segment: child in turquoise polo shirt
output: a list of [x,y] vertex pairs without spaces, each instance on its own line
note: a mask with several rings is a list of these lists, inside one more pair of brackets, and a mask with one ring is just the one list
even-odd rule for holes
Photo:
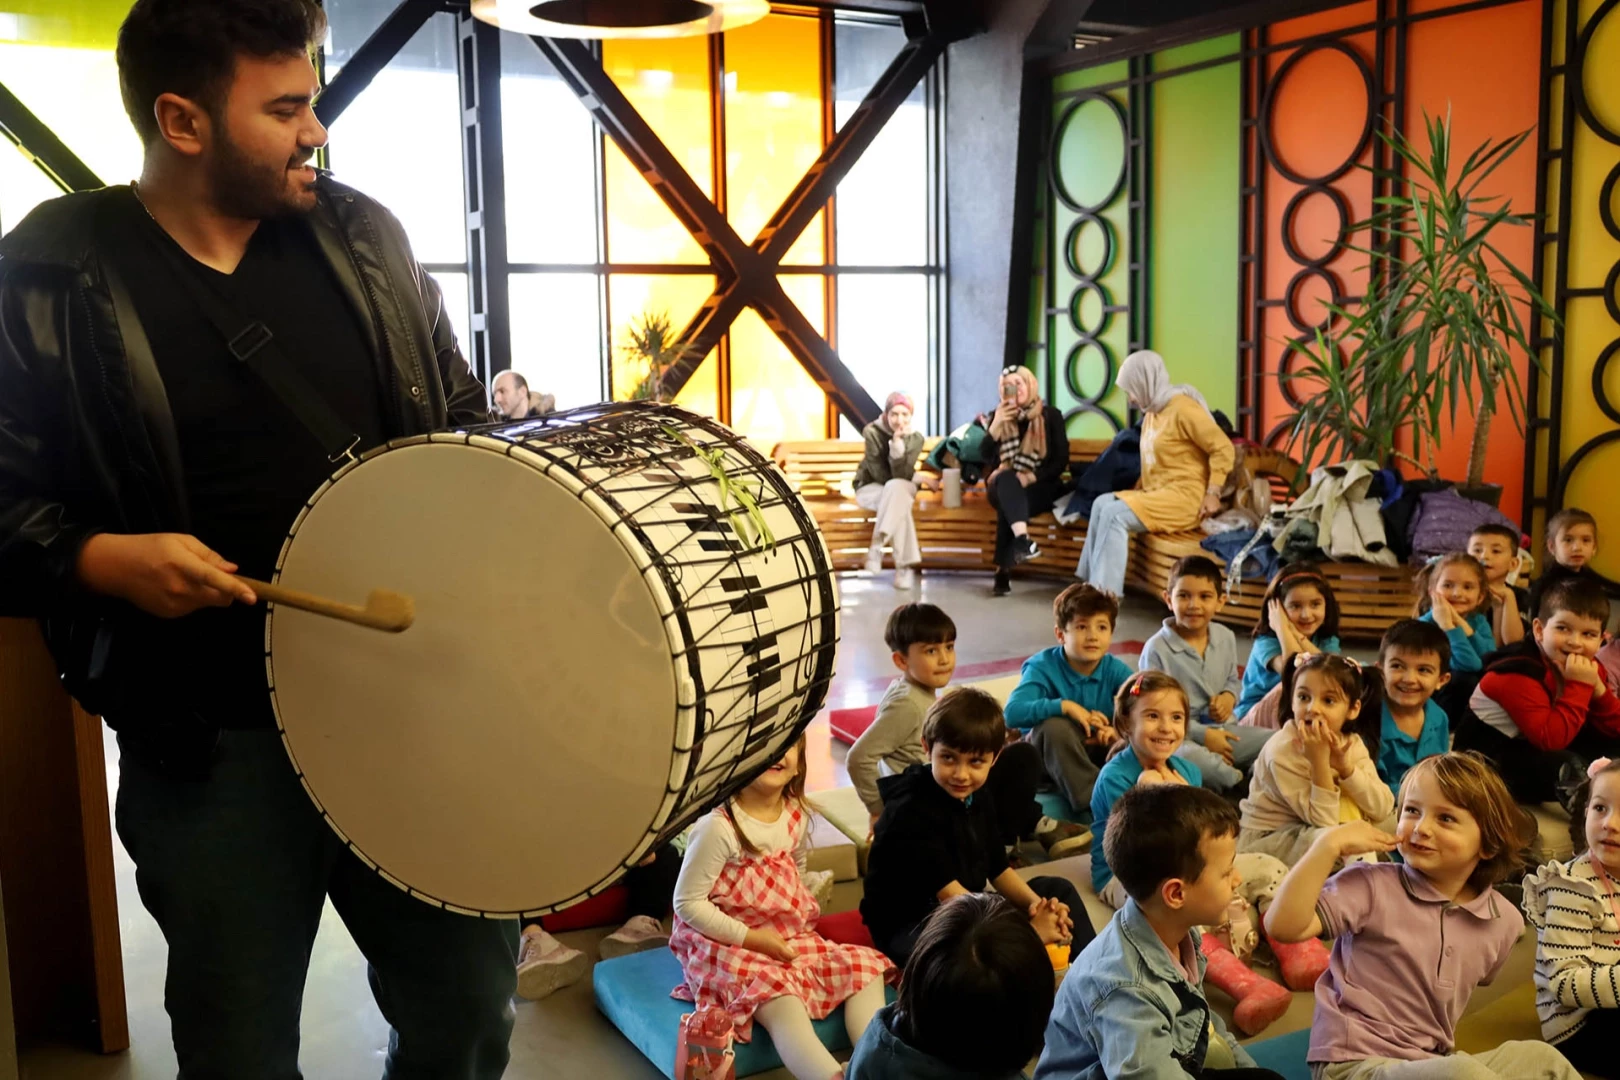
[[1381,736],[1376,764],[1379,775],[1397,796],[1407,771],[1421,759],[1448,752],[1450,745],[1449,721],[1443,708],[1433,700],[1435,694],[1451,681],[1451,649],[1447,633],[1431,622],[1405,618],[1392,625],[1382,637],[1378,664],[1384,680]]

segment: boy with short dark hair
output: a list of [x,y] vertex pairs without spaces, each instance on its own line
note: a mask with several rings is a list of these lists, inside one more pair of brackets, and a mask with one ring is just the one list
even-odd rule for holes
[[1163,599],[1173,614],[1144,645],[1138,664],[1138,671],[1157,670],[1173,676],[1187,693],[1188,709],[1187,739],[1175,754],[1198,765],[1206,786],[1225,792],[1237,789],[1275,729],[1244,726],[1230,721],[1243,684],[1235,634],[1214,619],[1224,605],[1222,570],[1208,557],[1197,555],[1180,558],[1172,567]]
[[1558,582],[1570,579],[1590,581],[1594,578],[1588,564],[1597,553],[1598,539],[1596,520],[1590,513],[1577,508],[1567,508],[1556,513],[1548,520],[1545,531],[1545,542],[1549,561],[1530,589],[1529,610],[1533,615],[1539,613],[1543,595]]
[[1020,681],[1006,703],[1006,723],[1022,732],[1039,751],[1046,774],[1078,815],[1086,815],[1098,770],[1115,735],[1111,725],[1114,694],[1132,674],[1130,667],[1109,652],[1119,609],[1118,598],[1087,583],[1076,583],[1063,590],[1054,601],[1055,634],[1059,644],[1031,656],[1022,666]]
[[929,708],[922,732],[927,760],[879,782],[884,809],[876,825],[860,911],[877,947],[902,966],[914,947],[924,922],[940,903],[964,892],[982,892],[990,885],[1029,915],[1036,930],[1046,944],[1073,938],[1077,947],[1094,936],[1080,897],[1070,881],[1042,876],[1026,882],[1010,867],[999,833],[993,795],[985,786],[993,764],[1006,743],[1007,731],[1000,707],[988,693],[968,687],[950,691]]
[[1260,1069],[1209,1006],[1202,987],[1206,964],[1199,927],[1222,923],[1240,878],[1235,868],[1238,813],[1229,803],[1211,791],[1179,784],[1132,788],[1114,804],[1104,839],[1106,855],[1130,898],[1095,940],[1074,960],[1057,996],[1034,1080],[1106,1080],[1113,1077],[1219,1077],[1231,1069],[1249,1080],[1281,1079]]
[[1379,664],[1384,686],[1381,733],[1376,768],[1398,800],[1401,783],[1407,771],[1421,759],[1448,752],[1450,748],[1450,724],[1445,710],[1433,699],[1436,693],[1451,682],[1451,653],[1448,635],[1434,623],[1415,619],[1403,619],[1393,624],[1380,641]]
[[1607,683],[1606,671],[1596,660],[1610,612],[1609,600],[1595,582],[1572,577],[1555,583],[1543,594],[1531,637],[1494,655],[1470,701],[1473,718],[1457,733],[1456,750],[1475,749],[1492,759],[1516,800],[1524,804],[1557,799],[1568,808],[1591,760],[1620,756],[1620,703]]
[[[893,609],[884,633],[895,666],[900,672],[883,695],[872,723],[847,752],[846,767],[851,781],[870,815],[869,829],[875,827],[884,806],[878,784],[881,769],[895,775],[912,765],[927,761],[922,745],[923,717],[954,674],[957,630],[952,618],[936,605],[909,602]],[[1014,844],[1023,836],[1033,834],[1050,856],[1058,859],[1084,846],[1090,836],[1084,827],[1043,816],[1035,799],[1041,773],[1040,754],[1031,744],[1014,743],[998,757],[987,781],[998,810],[1000,836],[1005,844]]]
[[1519,537],[1514,529],[1496,523],[1486,523],[1475,528],[1468,540],[1467,553],[1479,561],[1484,570],[1491,599],[1491,619],[1493,634],[1499,646],[1513,644],[1523,639],[1525,632],[1525,614],[1531,611],[1526,590],[1510,584],[1509,580],[1519,563]]

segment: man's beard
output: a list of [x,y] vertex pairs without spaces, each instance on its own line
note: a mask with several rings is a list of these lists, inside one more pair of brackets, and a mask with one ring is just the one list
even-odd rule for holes
[[271,165],[250,159],[230,137],[222,124],[207,171],[213,201],[224,214],[244,220],[258,220],[306,214],[314,207],[297,200],[289,186],[287,171],[292,162],[281,162]]

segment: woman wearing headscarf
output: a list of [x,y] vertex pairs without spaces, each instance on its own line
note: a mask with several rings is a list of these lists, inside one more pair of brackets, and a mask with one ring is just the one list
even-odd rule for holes
[[862,429],[866,450],[854,478],[856,502],[864,509],[877,513],[865,567],[870,574],[881,572],[885,544],[893,549],[895,572],[894,584],[897,589],[913,588],[921,556],[911,512],[917,488],[932,489],[938,486],[937,479],[914,471],[924,442],[923,435],[913,429],[914,411],[913,399],[898,390],[887,397],[882,416]]
[[1130,406],[1143,414],[1140,444],[1141,476],[1138,489],[1100,496],[1094,503],[1076,576],[1118,596],[1123,591],[1130,533],[1180,531],[1195,528],[1203,518],[1220,511],[1220,492],[1235,460],[1233,445],[1214,420],[1202,394],[1191,385],[1171,384],[1163,359],[1155,352],[1144,350],[1128,355],[1116,379]]
[[1010,593],[1010,568],[1039,555],[1040,550],[1028,533],[1027,522],[1031,517],[1050,510],[1064,491],[1063,475],[1068,466],[1068,440],[1061,412],[1041,399],[1037,380],[1030,369],[1013,365],[1003,370],[1000,382],[1001,400],[987,425],[990,437],[1000,450],[999,464],[985,480],[990,503],[997,509],[996,572],[993,594],[999,596]]

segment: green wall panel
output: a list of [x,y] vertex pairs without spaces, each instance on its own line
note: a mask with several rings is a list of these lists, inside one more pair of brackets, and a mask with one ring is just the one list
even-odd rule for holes
[[[1148,341],[1165,359],[1174,380],[1198,386],[1212,405],[1236,420],[1239,281],[1241,67],[1236,61],[1152,82],[1152,136],[1150,196],[1150,319]],[[1160,71],[1239,51],[1237,34],[1172,49],[1154,57],[1154,70]]]

